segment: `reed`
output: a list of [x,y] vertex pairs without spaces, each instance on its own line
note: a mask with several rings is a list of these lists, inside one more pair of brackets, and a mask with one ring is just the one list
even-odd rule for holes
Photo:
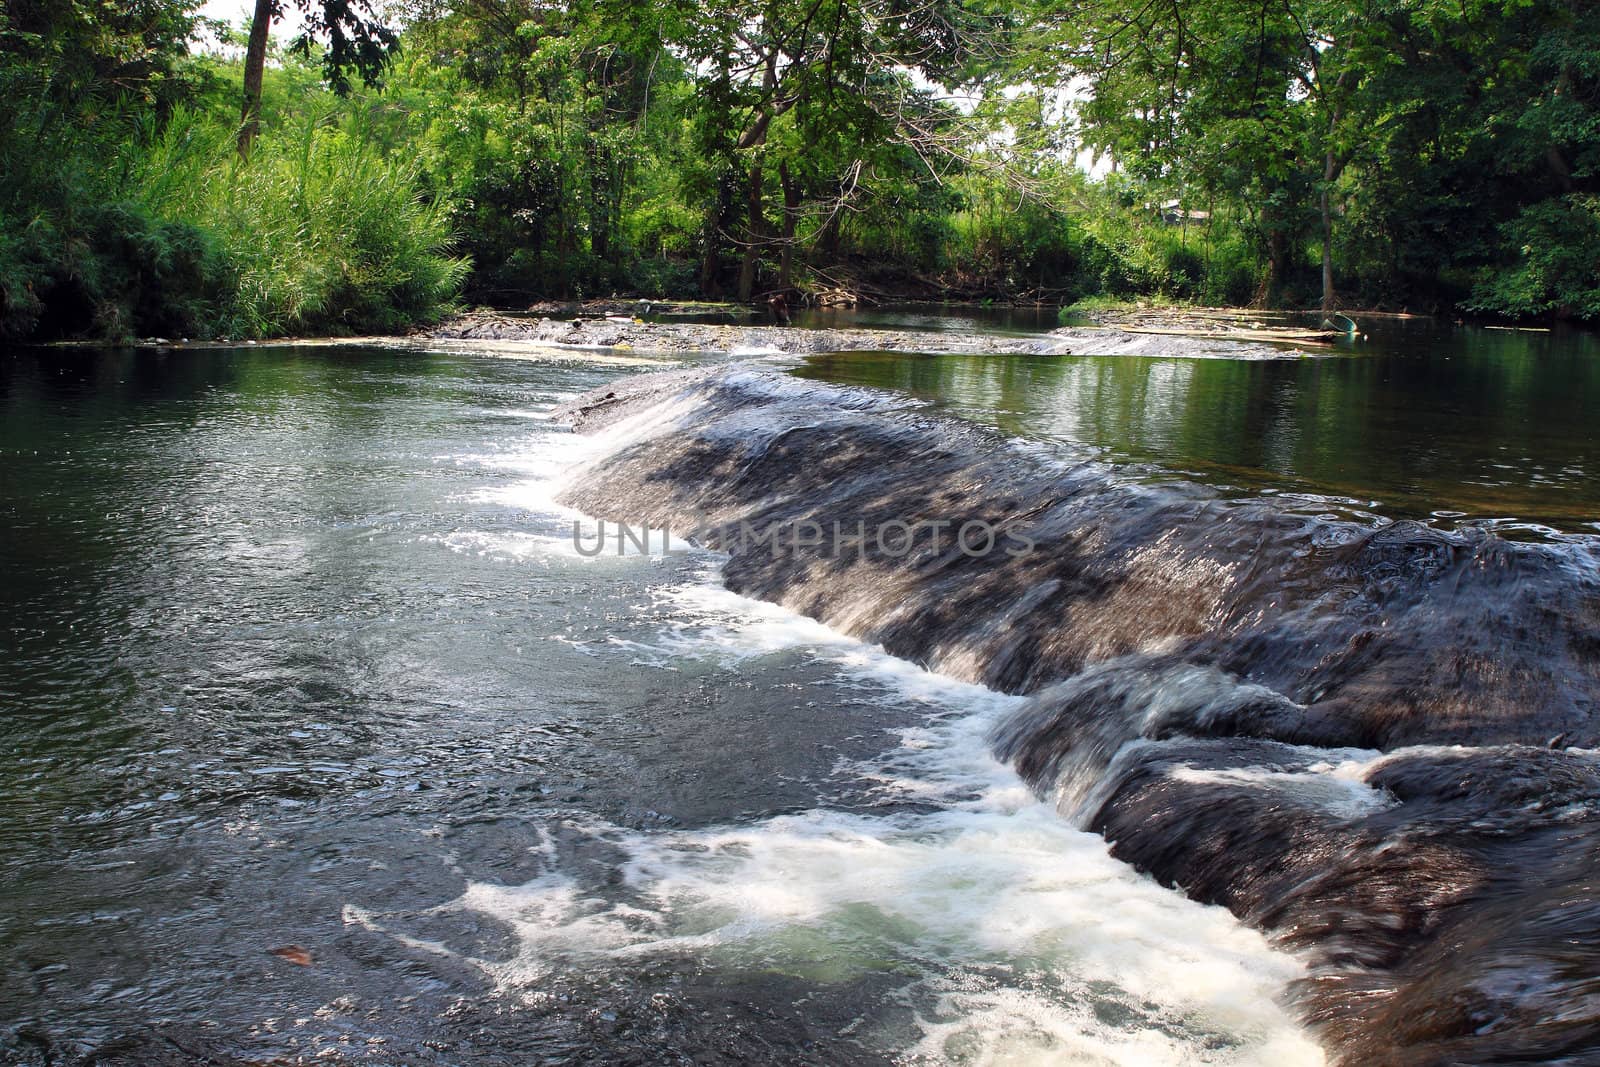
[[261,136],[248,160],[238,158],[232,123],[198,111],[178,107],[160,124],[110,115],[90,128],[55,121],[42,108],[30,116],[44,159],[8,158],[7,194],[0,215],[0,310],[7,334],[120,338],[155,334],[230,337],[389,332],[436,319],[450,309],[468,273],[469,262],[455,255],[447,202],[425,195],[415,162],[382,151],[335,110],[308,115]]

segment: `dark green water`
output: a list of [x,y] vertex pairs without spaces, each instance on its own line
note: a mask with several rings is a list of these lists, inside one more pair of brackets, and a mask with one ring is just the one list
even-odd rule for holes
[[918,356],[890,353],[852,353],[816,357],[795,372],[803,377],[905,391],[940,408],[1021,436],[1091,446],[1114,458],[1147,462],[1223,485],[1330,496],[1385,515],[1543,525],[1571,533],[1600,530],[1600,340],[1588,333],[1533,333],[1376,321],[1365,324],[1371,339],[1342,346],[1329,358],[1244,361],[1130,357]]

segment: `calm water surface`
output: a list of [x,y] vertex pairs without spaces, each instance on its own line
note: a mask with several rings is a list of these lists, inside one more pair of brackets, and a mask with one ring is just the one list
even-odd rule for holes
[[816,357],[795,373],[815,379],[903,390],[950,411],[1025,437],[1091,446],[1114,458],[1143,461],[1224,485],[1331,496],[1385,515],[1535,524],[1573,533],[1600,530],[1600,339],[1588,332],[1534,333],[1375,319],[1364,323],[1369,340],[1341,344],[1330,358],[1244,361],[1155,358],[918,356],[890,353],[851,353]]

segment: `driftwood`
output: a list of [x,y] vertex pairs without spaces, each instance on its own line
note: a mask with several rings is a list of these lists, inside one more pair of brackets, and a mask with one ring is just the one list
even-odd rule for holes
[[1211,338],[1224,337],[1229,339],[1331,345],[1334,341],[1347,335],[1341,332],[1277,327],[1206,329],[1187,329],[1171,327],[1122,325],[1117,328],[1127,333],[1156,335],[1189,336]]
[[1129,333],[1195,337],[1226,340],[1271,342],[1315,346],[1327,346],[1352,335],[1342,330],[1306,326],[1302,314],[1291,312],[1266,312],[1249,309],[1184,308],[1149,308],[1145,309],[1109,309],[1088,312],[1085,317],[1092,323]]

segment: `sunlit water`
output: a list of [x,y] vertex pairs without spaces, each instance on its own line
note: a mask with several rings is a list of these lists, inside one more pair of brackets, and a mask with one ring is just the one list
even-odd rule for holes
[[[551,490],[597,443],[567,435],[546,417],[558,400],[638,368],[370,349],[262,349],[195,353],[18,353],[0,362],[0,559],[0,1012],[11,1056],[46,1041],[71,1050],[149,1025],[198,1034],[219,1048],[263,1056],[334,1054],[344,1061],[476,1064],[573,1060],[843,1062],[1319,1063],[1320,1056],[1280,1003],[1299,966],[1220,910],[1187,902],[1110,859],[1101,840],[1072,829],[989,756],[983,736],[1012,699],[925,673],[790,613],[721,592],[709,554],[580,556]],[[270,953],[290,944],[309,952],[309,967]]]

